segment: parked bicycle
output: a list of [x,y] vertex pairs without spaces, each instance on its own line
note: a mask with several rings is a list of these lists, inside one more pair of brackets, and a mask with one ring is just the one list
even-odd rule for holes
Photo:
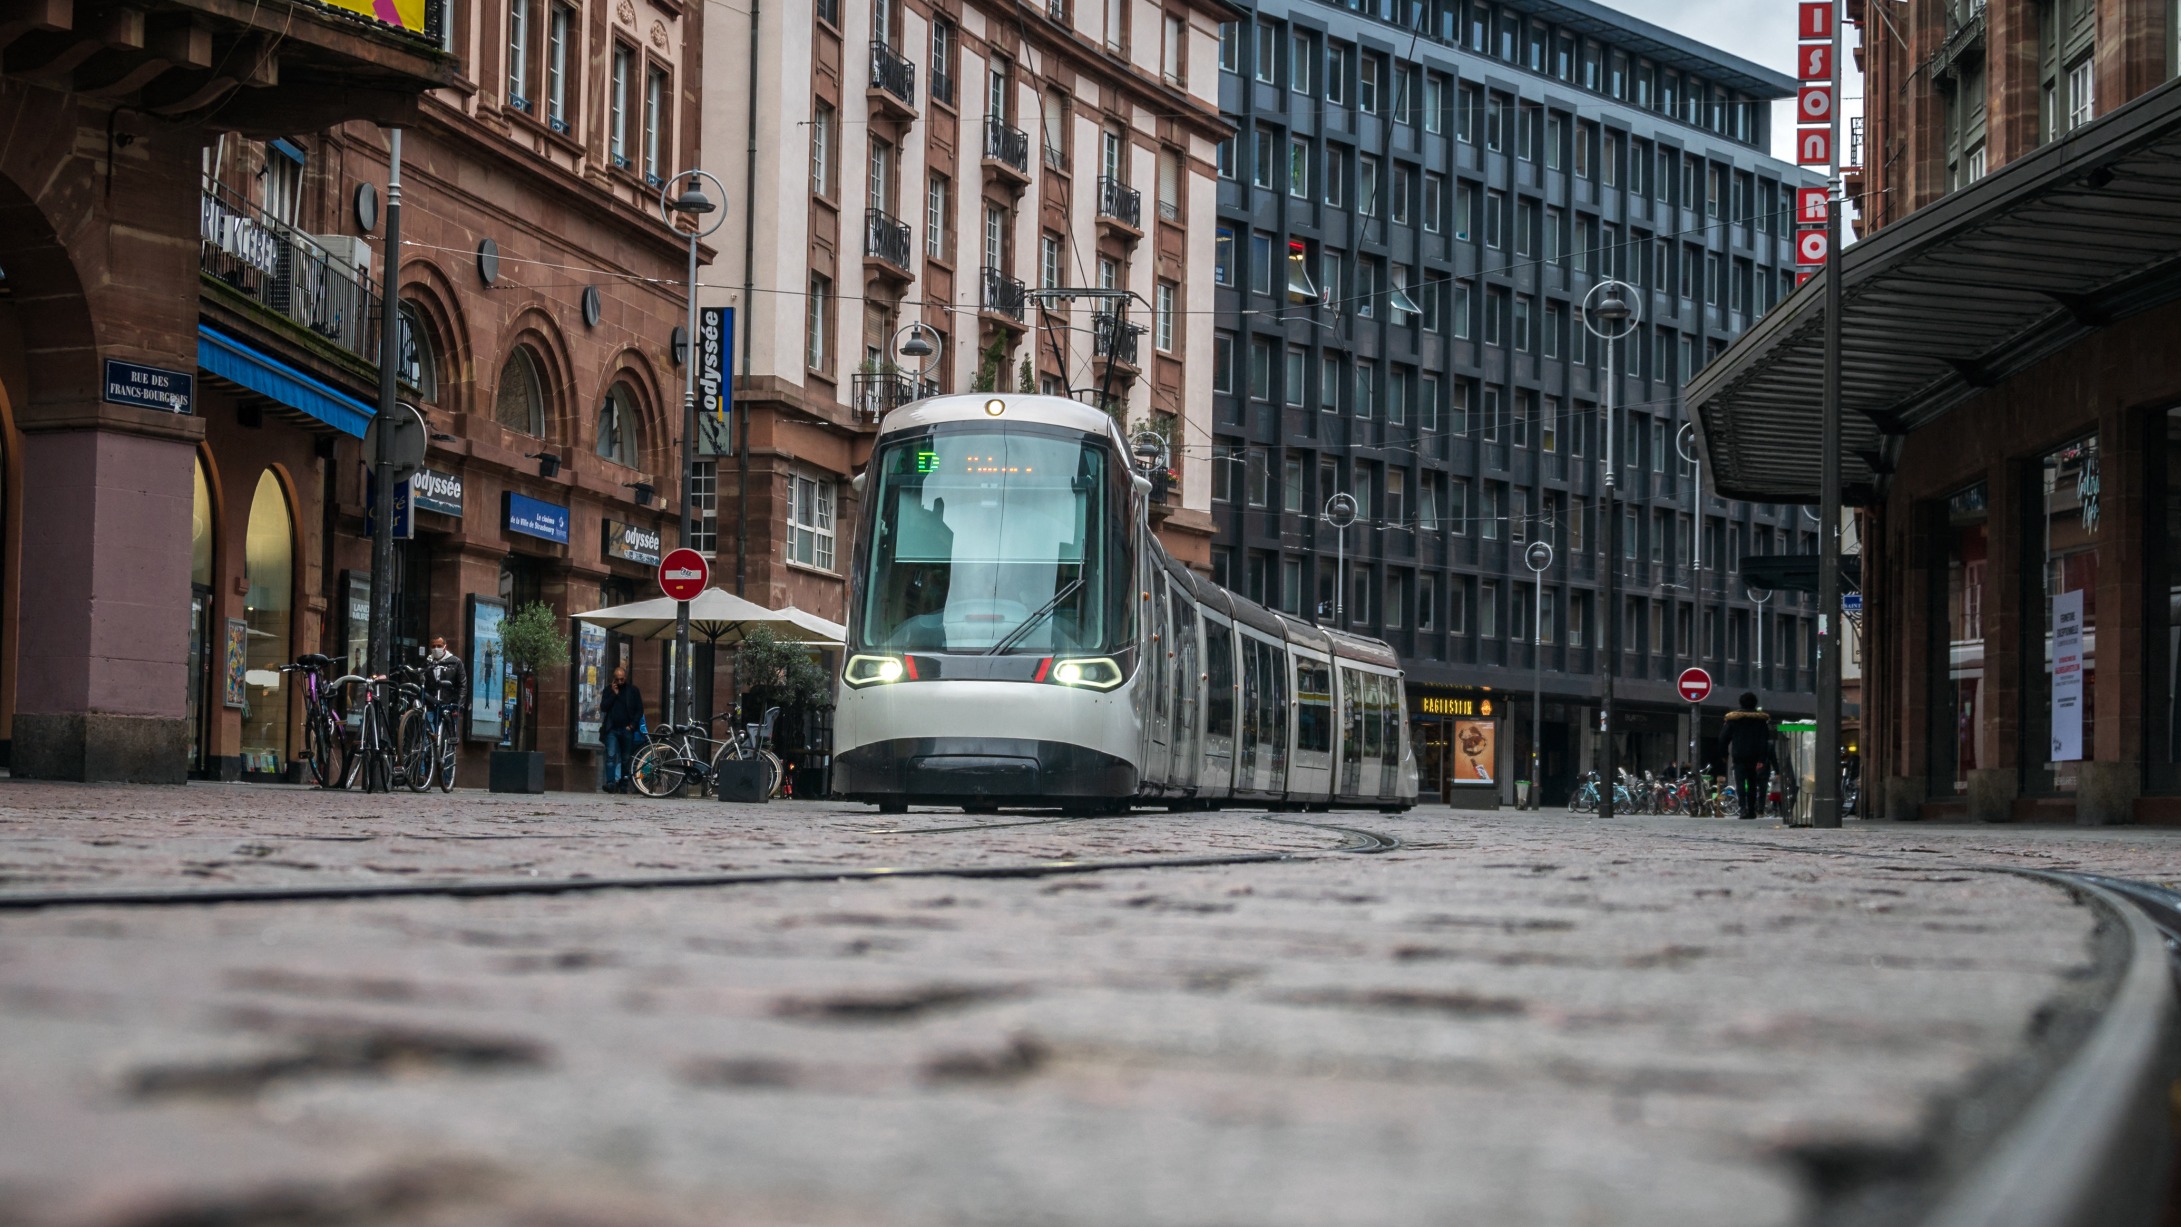
[[[761,723],[738,728],[732,724],[732,713],[717,713],[704,722],[656,726],[630,762],[630,777],[639,794],[652,797],[678,796],[693,783],[699,796],[713,789],[722,762],[755,760],[765,766],[764,796],[776,795],[784,777],[783,765],[768,745],[779,708],[770,708]],[[711,736],[713,725],[728,724],[726,736],[718,738]]]
[[314,782],[321,788],[346,788],[349,748],[345,721],[336,701],[332,678],[332,659],[322,654],[310,653],[301,656],[292,664],[279,666],[279,673],[300,675],[305,707],[304,720],[305,758]]

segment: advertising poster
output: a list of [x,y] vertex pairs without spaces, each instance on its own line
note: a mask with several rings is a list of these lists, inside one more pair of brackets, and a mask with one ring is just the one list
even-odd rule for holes
[[1497,725],[1496,721],[1456,719],[1453,723],[1453,779],[1457,782],[1493,782],[1496,765],[1496,741]]
[[574,743],[577,748],[597,748],[601,746],[603,682],[607,672],[606,657],[608,635],[604,628],[579,621],[576,625],[576,642],[575,680],[572,688],[575,700]]
[[413,33],[424,33],[426,29],[426,0],[321,0],[323,7],[356,14]]
[[231,618],[226,620],[222,654],[223,698],[225,706],[231,709],[243,709],[246,704],[247,646],[248,626],[245,620]]
[[2083,701],[2083,632],[2084,592],[2079,590],[2057,594],[2052,599],[2052,619],[2053,631],[2051,699],[2051,759],[2055,762],[2079,761],[2082,757]]
[[369,641],[371,593],[369,573],[349,571],[345,573],[345,672],[359,675],[367,673]]
[[507,728],[506,711],[511,681],[502,650],[501,627],[506,615],[504,604],[496,598],[471,596],[469,663],[471,681],[469,737],[473,740],[499,742]]

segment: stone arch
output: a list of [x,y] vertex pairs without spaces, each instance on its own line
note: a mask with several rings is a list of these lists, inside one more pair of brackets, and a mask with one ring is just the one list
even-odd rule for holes
[[403,303],[414,307],[426,326],[439,358],[439,394],[434,406],[452,415],[474,411],[478,379],[469,326],[453,281],[435,264],[422,258],[405,264],[400,292]]
[[541,442],[557,446],[583,437],[575,407],[577,383],[565,336],[555,321],[540,307],[525,308],[511,320],[494,374],[489,402],[484,394],[479,397],[479,411],[488,411],[496,406],[500,375],[520,347],[528,346],[537,362],[544,406]]

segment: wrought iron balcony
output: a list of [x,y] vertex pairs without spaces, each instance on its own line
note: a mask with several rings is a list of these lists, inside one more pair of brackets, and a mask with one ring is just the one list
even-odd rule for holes
[[1132,229],[1141,229],[1140,192],[1112,176],[1103,174],[1098,181],[1098,216],[1118,222]]
[[930,75],[930,91],[933,101],[953,107],[955,101],[955,84],[952,76],[935,68]]
[[1012,170],[1026,179],[1029,173],[1028,138],[1027,133],[1010,125],[997,116],[987,116],[985,124],[984,158]]
[[866,212],[864,255],[906,271],[912,269],[911,260],[912,239],[910,227],[905,223],[876,208],[868,208]]
[[980,310],[1021,323],[1025,320],[1026,289],[1023,282],[999,270],[987,267],[983,271],[982,291],[980,301]]
[[892,371],[855,373],[851,381],[851,406],[859,421],[876,422],[886,413],[917,400],[936,395],[939,390],[935,381],[925,380],[906,372]]
[[1128,368],[1138,368],[1138,340],[1147,331],[1144,325],[1129,322],[1110,312],[1099,312],[1094,317],[1094,357]]
[[871,88],[894,99],[909,112],[914,112],[917,104],[916,77],[916,65],[882,41],[874,40],[871,44]]
[[364,248],[360,240],[311,236],[273,218],[219,186],[206,184],[201,200],[201,271],[242,292],[267,311],[311,330],[376,368],[378,364],[379,299],[355,261],[342,258],[339,248]]

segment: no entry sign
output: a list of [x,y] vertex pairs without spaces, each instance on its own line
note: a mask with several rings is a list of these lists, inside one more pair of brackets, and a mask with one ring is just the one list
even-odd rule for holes
[[665,595],[672,599],[685,602],[695,599],[707,586],[709,578],[708,566],[702,556],[692,549],[678,548],[668,553],[661,561],[658,574],[660,586]]
[[1677,683],[1677,689],[1683,700],[1693,704],[1702,702],[1710,695],[1713,685],[1711,677],[1705,669],[1692,667],[1683,671],[1679,676]]

